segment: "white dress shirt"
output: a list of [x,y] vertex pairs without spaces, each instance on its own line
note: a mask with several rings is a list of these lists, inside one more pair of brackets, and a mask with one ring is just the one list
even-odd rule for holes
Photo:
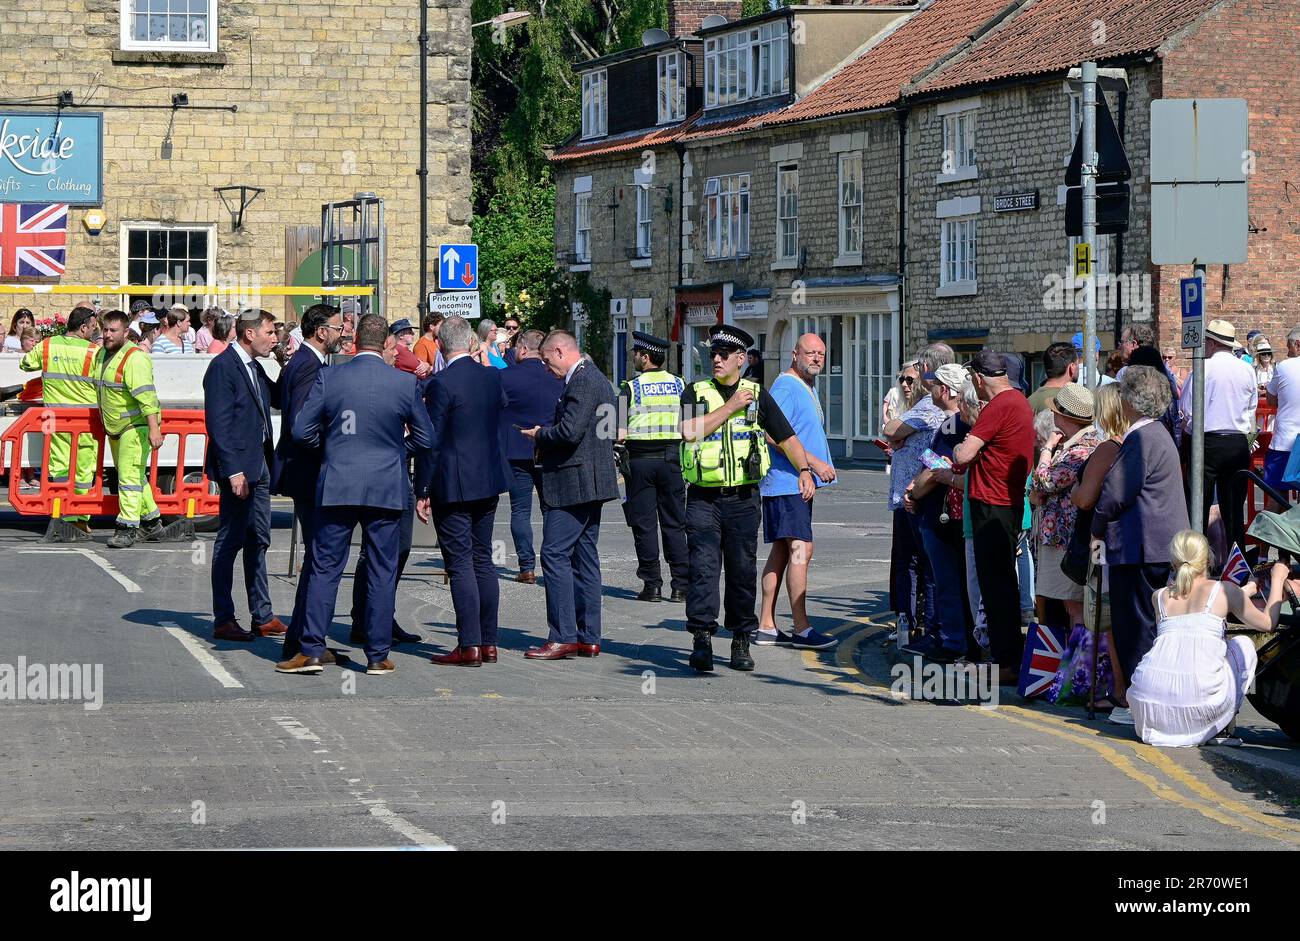
[[1275,365],[1273,378],[1267,384],[1267,392],[1277,397],[1277,411],[1269,450],[1287,452],[1293,449],[1295,440],[1300,432],[1300,358],[1291,358]]
[[[1228,351],[1221,350],[1205,361],[1205,383],[1204,387],[1205,415],[1204,431],[1209,432],[1250,434],[1255,429],[1255,414],[1258,402],[1258,392],[1254,369]],[[1190,379],[1185,383],[1180,399],[1180,410],[1185,428],[1190,430],[1192,421],[1194,384]]]
[[584,365],[585,365],[585,359],[579,359],[574,365],[570,367],[565,376],[565,385],[567,385],[576,371]]

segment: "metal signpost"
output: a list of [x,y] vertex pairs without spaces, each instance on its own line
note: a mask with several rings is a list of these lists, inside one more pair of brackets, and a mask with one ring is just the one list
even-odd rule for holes
[[1204,391],[1205,369],[1203,320],[1205,265],[1211,263],[1226,265],[1247,261],[1247,168],[1249,161],[1248,111],[1245,99],[1168,99],[1151,101],[1151,200],[1152,263],[1158,265],[1193,265],[1193,277],[1179,282],[1184,325],[1183,348],[1193,348],[1193,408],[1191,462],[1191,520],[1194,530],[1204,533]]
[[[1114,122],[1098,85],[1098,69],[1095,62],[1086,62],[1081,65],[1082,97],[1081,125],[1066,172],[1067,198],[1066,235],[1081,237],[1074,254],[1074,278],[1085,278],[1085,314],[1082,332],[1083,352],[1082,382],[1093,388],[1099,385],[1101,374],[1097,361],[1096,276],[1096,240],[1098,235],[1125,232],[1128,227],[1128,185],[1122,182],[1131,178],[1131,168]],[[1099,185],[1107,187],[1104,201],[1105,219],[1098,224]]]

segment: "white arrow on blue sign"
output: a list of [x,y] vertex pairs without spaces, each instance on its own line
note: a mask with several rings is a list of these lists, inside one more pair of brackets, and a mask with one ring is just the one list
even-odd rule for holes
[[478,289],[478,266],[477,261],[478,247],[473,244],[445,244],[439,246],[439,269],[438,282],[439,290],[445,291],[454,290],[461,291]]

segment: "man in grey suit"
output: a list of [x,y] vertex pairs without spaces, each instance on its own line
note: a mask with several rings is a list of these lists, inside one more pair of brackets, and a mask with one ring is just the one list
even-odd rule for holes
[[614,393],[606,377],[581,354],[573,334],[558,329],[547,336],[540,349],[542,360],[553,374],[566,382],[552,425],[521,429],[521,433],[534,440],[541,469],[541,496],[545,509],[541,554],[549,632],[547,644],[525,652],[528,659],[549,660],[598,655],[601,632],[601,584],[597,546],[602,504],[619,496],[612,445],[618,432]]

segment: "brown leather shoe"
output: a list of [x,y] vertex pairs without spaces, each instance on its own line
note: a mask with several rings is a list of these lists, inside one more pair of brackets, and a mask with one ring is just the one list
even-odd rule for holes
[[576,654],[578,645],[553,642],[548,642],[540,647],[531,648],[524,653],[526,658],[536,660],[551,660],[566,659],[571,655]]
[[496,663],[498,659],[498,653],[496,645],[483,645],[479,647],[481,661],[485,663]]
[[253,633],[262,636],[269,636],[284,635],[289,628],[274,615],[271,620],[263,624],[255,625]]
[[256,636],[253,632],[242,629],[236,621],[229,621],[217,626],[214,631],[214,639],[221,640],[243,642],[252,642]]
[[323,654],[319,659],[320,663],[324,665],[332,665],[338,663],[333,652],[326,648]]
[[578,643],[571,646],[575,648],[573,652],[576,656],[585,657],[595,657],[599,655],[600,651],[600,644],[590,644]]
[[395,674],[395,665],[388,660],[377,662],[368,662],[366,671],[367,675],[377,675],[381,676]]
[[301,652],[290,659],[276,664],[275,671],[279,673],[292,674],[319,674],[322,670],[322,663],[321,659],[307,656]]
[[527,584],[536,584],[537,578],[535,571],[520,571],[516,577],[516,582]]
[[443,655],[435,655],[431,657],[431,662],[437,664],[473,667],[480,667],[482,663],[479,646],[458,646],[448,653]]

